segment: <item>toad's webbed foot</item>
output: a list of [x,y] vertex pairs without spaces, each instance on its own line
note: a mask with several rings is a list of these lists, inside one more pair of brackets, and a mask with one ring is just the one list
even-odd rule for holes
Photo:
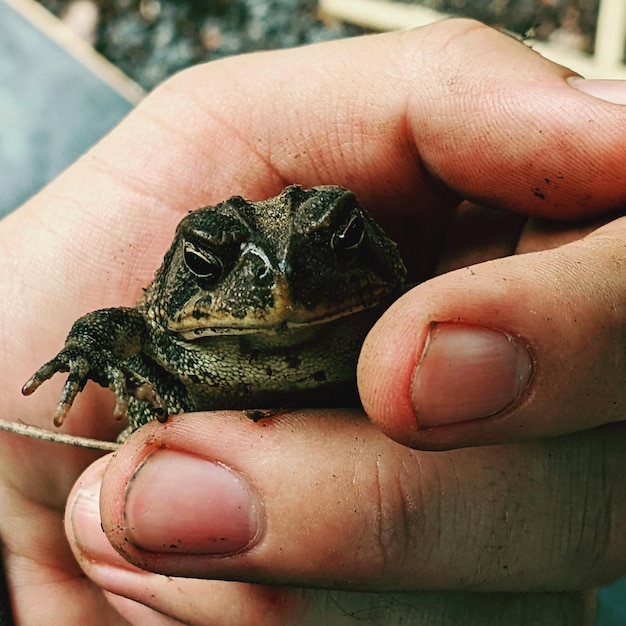
[[81,317],[74,324],[66,340],[65,347],[51,360],[45,364],[27,381],[22,390],[22,394],[29,395],[57,372],[69,372],[55,415],[54,423],[59,427],[78,394],[84,387],[88,380],[92,380],[104,387],[109,387],[116,395],[115,416],[119,418],[126,416],[130,397],[150,404],[158,421],[165,421],[168,417],[165,403],[151,382],[128,365],[128,358],[140,352],[145,338],[145,320],[135,308],[113,308],[98,310]]
[[114,414],[119,420],[126,416],[130,397],[148,403],[154,411],[159,421],[166,421],[167,411],[165,403],[157,391],[149,381],[127,367],[108,350],[95,350],[92,346],[84,345],[70,340],[64,349],[55,357],[44,365],[27,381],[22,390],[23,395],[30,395],[44,382],[58,372],[69,372],[68,377],[63,389],[55,414],[54,422],[56,426],[60,426],[79,392],[82,391],[87,381],[92,380],[104,387],[108,387],[115,393],[116,399]]
[[244,413],[246,417],[256,423],[264,419],[267,419],[281,413],[285,409],[245,409]]

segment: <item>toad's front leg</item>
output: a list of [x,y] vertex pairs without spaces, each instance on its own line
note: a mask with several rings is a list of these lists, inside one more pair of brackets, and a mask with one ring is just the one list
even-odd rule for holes
[[22,394],[29,395],[57,372],[69,372],[55,415],[55,425],[60,426],[77,395],[90,379],[105,387],[112,388],[116,397],[115,415],[119,418],[125,417],[130,396],[150,404],[159,420],[164,421],[168,418],[165,404],[152,384],[145,378],[125,365],[125,361],[130,357],[141,352],[147,340],[148,332],[145,319],[137,308],[111,308],[94,311],[76,320],[69,333],[64,347],[59,354],[39,369],[23,387]]

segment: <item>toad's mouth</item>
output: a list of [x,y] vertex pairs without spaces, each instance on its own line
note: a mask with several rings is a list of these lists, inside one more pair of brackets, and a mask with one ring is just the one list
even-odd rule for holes
[[282,334],[294,332],[335,322],[344,318],[387,306],[390,302],[389,297],[378,299],[367,304],[344,305],[341,309],[333,310],[298,310],[294,308],[264,311],[263,314],[250,314],[240,317],[236,317],[230,314],[217,315],[213,312],[204,312],[199,315],[197,310],[183,312],[168,324],[168,329],[188,341],[192,341],[206,337],[248,335],[255,334]]

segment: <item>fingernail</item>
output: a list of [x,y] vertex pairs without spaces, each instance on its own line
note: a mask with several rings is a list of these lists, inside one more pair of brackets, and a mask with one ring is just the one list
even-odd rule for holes
[[530,379],[532,372],[532,361],[527,350],[505,333],[495,330],[481,327],[450,323],[432,324],[422,355],[414,372],[411,389],[413,406],[417,416],[419,428],[427,428],[485,418],[503,411],[519,397]]
[[626,81],[607,79],[585,79],[581,77],[574,76],[567,79],[570,85],[580,91],[604,101],[616,104],[626,104]]
[[112,546],[102,529],[99,502],[101,482],[101,478],[79,486],[78,492],[74,498],[69,513],[71,530],[74,542],[80,551],[91,561],[133,571],[138,571],[135,567],[125,560]]
[[211,555],[223,555],[238,552],[251,545],[257,536],[259,527],[258,514],[259,508],[251,491],[239,475],[223,465],[194,456],[171,450],[158,450],[149,455],[137,469],[128,487],[124,510],[125,528],[128,538],[136,546],[146,551]]

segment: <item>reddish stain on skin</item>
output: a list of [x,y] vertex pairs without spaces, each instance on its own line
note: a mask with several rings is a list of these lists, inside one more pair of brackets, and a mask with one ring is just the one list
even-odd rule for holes
[[262,611],[266,611],[275,618],[280,618],[281,623],[283,621],[291,623],[296,615],[302,614],[306,607],[306,602],[304,596],[304,590],[293,588],[289,588],[269,587],[260,585],[250,586],[250,591],[253,601],[252,605],[256,606]]

